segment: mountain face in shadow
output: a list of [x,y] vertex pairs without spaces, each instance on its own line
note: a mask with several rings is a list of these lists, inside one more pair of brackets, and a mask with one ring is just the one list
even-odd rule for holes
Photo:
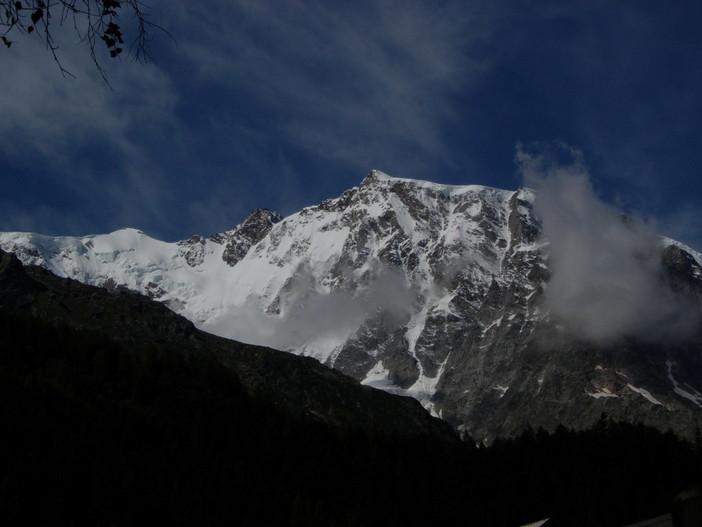
[[359,384],[354,380],[309,358],[299,357],[266,348],[248,345],[210,335],[196,329],[192,323],[158,303],[125,289],[115,292],[85,285],[69,279],[63,279],[37,267],[24,267],[13,255],[2,252],[0,263],[0,306],[4,312],[27,314],[48,323],[55,321],[77,330],[106,335],[122,346],[165,346],[178,349],[185,355],[200,355],[214,358],[232,370],[250,395],[262,396],[295,412],[318,419],[325,423],[389,434],[414,435],[434,434],[441,439],[453,440],[453,433],[445,423],[431,416],[412,398],[394,396]]
[[460,441],[452,429],[423,410],[417,401],[365,387],[312,359],[229,341],[200,332],[191,323],[157,303],[129,291],[108,291],[60,278],[40,268],[23,267],[13,255],[1,253],[0,264],[0,522],[4,525],[226,525],[445,525],[457,523],[512,527],[549,517],[555,525],[618,526],[669,512],[674,496],[698,477],[702,468],[701,447],[645,426],[617,423],[603,416],[593,429],[577,431],[559,427],[552,434],[530,428],[515,439],[499,440],[488,448]]
[[[0,520],[5,526],[35,522],[59,525],[142,525],[146,524],[203,525],[303,525],[336,522],[340,514],[350,526],[407,517],[411,502],[429,508],[430,482],[448,478],[464,447],[448,424],[430,416],[414,399],[395,396],[367,387],[311,359],[229,341],[200,332],[191,323],[157,303],[130,291],[111,292],[57,277],[39,268],[24,268],[12,254],[0,254],[0,414],[3,424],[0,470]],[[396,470],[417,481],[417,491],[406,492]],[[382,507],[385,500],[401,505],[399,509]]]

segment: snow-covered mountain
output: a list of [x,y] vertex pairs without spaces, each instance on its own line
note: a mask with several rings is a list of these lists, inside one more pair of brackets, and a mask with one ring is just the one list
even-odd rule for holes
[[[690,434],[702,415],[702,349],[700,338],[665,344],[625,337],[604,343],[576,337],[544,303],[544,288],[550,277],[547,244],[533,210],[534,192],[528,189],[508,191],[479,186],[450,186],[392,177],[374,170],[356,188],[285,218],[261,208],[232,230],[206,238],[198,236],[176,243],[164,243],[132,229],[82,237],[51,237],[27,233],[0,233],[0,248],[16,253],[23,263],[44,266],[55,273],[93,285],[136,290],[162,302],[206,331],[230,338],[311,356],[372,386],[418,398],[427,408],[478,439],[511,434],[527,426],[586,426],[597,420],[603,411],[613,417],[641,421]],[[663,241],[655,258],[660,259],[664,282],[698,310],[702,296],[701,255],[675,242]]]

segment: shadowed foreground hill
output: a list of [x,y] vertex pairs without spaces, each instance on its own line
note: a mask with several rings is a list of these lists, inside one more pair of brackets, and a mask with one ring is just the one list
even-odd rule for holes
[[397,432],[402,435],[433,435],[443,440],[455,440],[455,435],[447,424],[430,416],[417,401],[409,397],[398,397],[361,385],[356,381],[310,358],[298,357],[261,347],[243,344],[211,335],[198,330],[187,320],[160,304],[126,289],[113,293],[68,279],[62,279],[38,267],[24,267],[13,255],[0,251],[0,306],[7,312],[19,312],[33,315],[45,322],[59,322],[77,330],[105,334],[121,346],[157,347],[176,348],[189,357],[193,354],[214,357],[236,372],[247,393],[270,399],[271,403],[283,405],[289,410],[332,424],[389,434]]
[[0,266],[0,525],[50,524],[55,525],[438,525],[455,523],[513,527],[548,516],[560,520],[559,525],[621,525],[667,512],[673,495],[700,472],[699,450],[675,437],[642,426],[620,425],[604,419],[592,430],[575,432],[560,428],[553,434],[529,431],[522,436],[484,449],[461,443],[445,424],[432,418],[414,401],[365,388],[311,360],[209,337],[161,306],[131,293],[111,293],[57,278],[38,269],[23,268],[11,255],[3,254]]

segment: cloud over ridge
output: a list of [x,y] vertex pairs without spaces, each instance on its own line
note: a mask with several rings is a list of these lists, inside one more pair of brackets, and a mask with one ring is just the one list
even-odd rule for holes
[[661,243],[654,225],[639,218],[626,216],[598,198],[594,190],[580,151],[563,144],[536,145],[524,146],[517,146],[516,160],[526,185],[536,189],[535,212],[542,222],[542,235],[548,242],[547,251],[551,277],[544,292],[545,306],[578,336],[600,343],[612,343],[624,337],[634,337],[648,341],[662,341],[689,336],[694,329],[696,320],[695,312],[687,300],[672,291],[665,281],[661,260]]

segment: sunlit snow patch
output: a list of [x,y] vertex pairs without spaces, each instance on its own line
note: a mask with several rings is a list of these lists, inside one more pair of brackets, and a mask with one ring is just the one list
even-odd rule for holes
[[691,401],[698,406],[702,408],[702,395],[696,390],[687,384],[685,386],[695,393],[692,393],[683,389],[678,383],[672,374],[672,368],[674,363],[668,360],[666,363],[668,370],[668,376],[669,380],[673,383],[674,389],[673,391],[678,395]]
[[608,388],[604,387],[598,392],[592,393],[588,392],[584,392],[591,397],[598,399],[603,398],[615,398],[619,397],[619,396],[611,392]]
[[493,390],[500,392],[498,396],[498,398],[503,398],[506,393],[509,389],[509,386],[507,386],[497,385],[493,387]]
[[645,398],[650,402],[657,405],[666,406],[658,400],[648,391],[642,388],[639,388],[627,383],[627,387],[631,390],[641,395]]
[[546,518],[546,519],[524,525],[520,527],[541,527],[544,525],[548,522],[549,518]]
[[379,361],[366,375],[366,376],[361,382],[361,384],[385,391],[390,393],[404,395],[406,394],[405,390],[393,384],[389,379],[390,372],[384,366],[382,361]]

